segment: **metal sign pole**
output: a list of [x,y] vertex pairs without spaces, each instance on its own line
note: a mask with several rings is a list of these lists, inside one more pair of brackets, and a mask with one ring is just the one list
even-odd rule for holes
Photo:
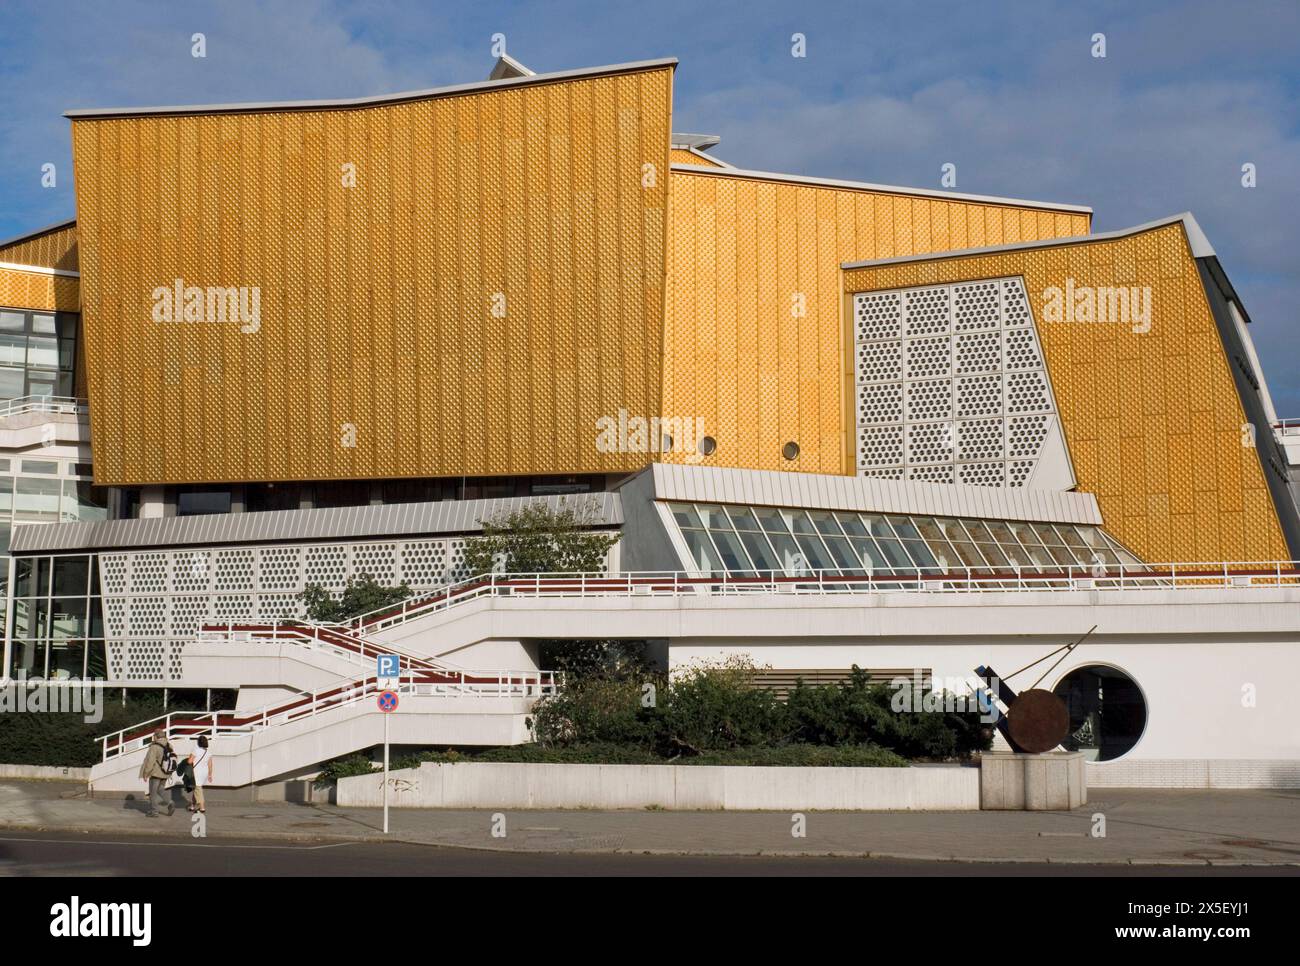
[[390,714],[384,714],[384,757],[383,780],[383,831],[385,835],[389,832],[389,725]]

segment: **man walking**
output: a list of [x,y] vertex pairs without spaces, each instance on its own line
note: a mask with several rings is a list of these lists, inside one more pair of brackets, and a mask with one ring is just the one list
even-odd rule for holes
[[138,776],[148,782],[148,810],[145,814],[151,818],[157,817],[160,808],[164,808],[168,817],[174,813],[174,805],[164,799],[163,790],[168,774],[164,767],[164,760],[172,753],[164,730],[158,729],[153,734]]

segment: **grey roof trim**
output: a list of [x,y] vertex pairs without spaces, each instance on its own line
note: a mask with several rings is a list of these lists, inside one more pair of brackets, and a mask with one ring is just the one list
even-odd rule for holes
[[720,143],[721,135],[699,134],[694,134],[682,132],[673,132],[670,137],[671,146],[686,149],[695,148],[701,151],[706,151]]
[[[810,177],[729,167],[710,171],[714,175],[742,177],[821,187],[843,188],[884,193],[912,195],[959,201],[1077,213],[1092,214],[1091,207],[1002,197],[959,193],[909,187]],[[674,170],[679,168],[697,174],[702,173],[700,168],[686,165],[673,165]]]
[[512,77],[527,77],[536,76],[536,72],[509,55],[503,53],[497,60],[487,80],[495,80]]
[[1103,522],[1096,498],[1089,493],[1021,488],[1001,488],[862,477],[655,463],[644,472],[653,473],[654,499],[665,500],[918,514],[1018,521],[1075,523],[1098,526]]
[[62,221],[50,224],[43,227],[0,240],[0,248],[27,241],[32,240],[46,234],[75,225],[76,217]]
[[535,84],[541,84],[676,65],[676,58],[656,59],[526,76],[504,78],[387,95],[333,100],[314,100],[125,108],[78,109],[65,112],[63,116],[73,119],[89,119],[154,115],[181,115],[278,111],[350,109],[384,105],[443,96],[460,95]]
[[482,532],[481,520],[498,516],[530,504],[543,503],[556,507],[567,501],[570,506],[585,500],[594,500],[593,525],[603,527],[621,526],[623,521],[621,497],[611,492],[598,493],[300,510],[52,524],[20,525],[14,528],[10,552],[15,555],[131,548],[371,539]]
[[1180,214],[1135,226],[1108,232],[985,247],[842,263],[841,268],[845,270],[912,262],[932,261],[960,257],[1053,247],[1064,245],[1117,239],[1178,223],[1183,223],[1193,258],[1215,257],[1215,252],[1190,211]]
[[[706,153],[702,150],[691,146],[673,145],[673,149],[686,151],[693,156],[701,158],[704,163],[698,166],[701,167],[715,169],[735,169],[733,165],[712,154]],[[687,168],[694,166],[686,164]]]

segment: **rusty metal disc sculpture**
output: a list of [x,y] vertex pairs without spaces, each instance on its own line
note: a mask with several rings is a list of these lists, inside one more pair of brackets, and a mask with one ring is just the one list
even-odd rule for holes
[[1028,753],[1035,754],[1045,753],[1057,747],[1069,734],[1069,715],[1064,702],[1050,691],[1034,688],[1020,693],[1009,706],[1007,716],[1010,735],[1015,744]]

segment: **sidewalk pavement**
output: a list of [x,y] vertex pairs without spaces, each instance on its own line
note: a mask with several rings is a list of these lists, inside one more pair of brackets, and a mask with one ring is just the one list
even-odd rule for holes
[[[390,840],[431,846],[529,852],[617,852],[672,854],[825,855],[977,862],[1031,862],[1154,865],[1300,865],[1300,790],[1214,790],[1099,789],[1091,791],[1088,805],[1073,812],[805,812],[806,836],[793,836],[794,815],[775,812],[571,811],[503,810],[505,837],[493,837],[500,824],[491,811],[390,809],[390,835],[382,834],[382,810],[329,805],[209,801],[206,836],[315,841]],[[6,830],[80,831],[90,835],[153,835],[191,841],[191,816],[179,805],[174,816],[149,819],[143,812],[144,796],[90,799],[81,785],[66,782],[0,781],[0,840]],[[1105,819],[1105,836],[1091,834],[1099,816]]]

